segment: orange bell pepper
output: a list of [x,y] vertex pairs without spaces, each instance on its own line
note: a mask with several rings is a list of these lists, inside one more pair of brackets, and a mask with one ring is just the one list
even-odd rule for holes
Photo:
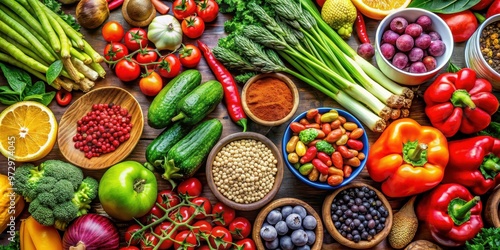
[[21,250],[44,250],[48,249],[53,250],[62,250],[62,240],[60,235],[58,231],[55,227],[51,226],[44,226],[37,222],[34,218],[31,216],[21,222],[20,233],[20,240]]
[[449,159],[449,155],[447,139],[438,129],[428,126],[422,126],[414,120],[409,118],[405,118],[396,120],[389,125],[374,144],[371,146],[366,166],[370,176],[375,182],[382,182],[382,190],[385,195],[392,197],[403,197],[412,196],[427,191],[436,186],[440,183],[444,176],[444,171]]

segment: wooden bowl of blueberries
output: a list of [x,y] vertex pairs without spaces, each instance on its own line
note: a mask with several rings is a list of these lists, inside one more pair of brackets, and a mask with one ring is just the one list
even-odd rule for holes
[[336,190],[325,198],[322,209],[322,217],[324,225],[331,236],[339,243],[345,246],[356,249],[367,249],[375,246],[387,237],[391,229],[393,216],[391,207],[388,201],[382,193],[373,187],[363,183],[358,182],[354,182]]
[[304,201],[294,198],[282,198],[273,201],[264,207],[257,216],[253,226],[252,237],[258,250],[269,249],[304,249],[321,250],[323,239],[323,227],[321,218],[315,210]]

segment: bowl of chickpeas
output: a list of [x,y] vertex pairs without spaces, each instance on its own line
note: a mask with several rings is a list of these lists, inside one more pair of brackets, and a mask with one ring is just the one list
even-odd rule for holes
[[285,164],[292,173],[300,180],[308,185],[319,189],[328,190],[333,190],[342,187],[346,185],[356,178],[365,166],[368,154],[369,145],[367,133],[358,119],[348,112],[340,109],[325,107],[321,107],[308,110],[300,114],[291,121],[285,130],[282,140],[282,153]]
[[261,134],[253,132],[239,132],[227,136],[220,140],[212,149],[207,159],[206,168],[207,183],[212,192],[218,200],[231,207],[237,210],[246,211],[256,210],[262,207],[271,201],[277,193],[283,179],[284,168],[283,163],[283,159],[276,145],[269,139]]

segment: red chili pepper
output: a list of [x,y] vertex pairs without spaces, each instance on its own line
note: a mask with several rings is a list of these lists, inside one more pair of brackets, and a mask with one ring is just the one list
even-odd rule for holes
[[361,43],[371,43],[371,42],[368,35],[363,15],[358,11],[357,10],[357,14],[354,25],[357,35]]
[[229,71],[218,61],[212,53],[209,47],[204,43],[197,39],[198,47],[202,52],[205,59],[215,76],[224,87],[224,98],[229,115],[234,122],[243,128],[243,132],[246,132],[247,122],[246,116],[243,109],[240,95],[235,81],[233,77]]
[[123,4],[124,0],[110,0],[112,1],[108,1],[108,7],[109,11],[111,11],[118,8],[119,7]]
[[72,94],[66,90],[65,89],[61,89],[57,91],[56,96],[56,102],[61,106],[66,106],[71,102],[72,98]]
[[302,164],[303,164],[307,163],[311,161],[316,157],[317,153],[317,148],[314,146],[307,148],[305,155],[300,158],[299,162]]
[[167,13],[170,9],[170,8],[159,0],[151,0],[151,1],[155,8],[157,12],[158,12],[163,15]]
[[314,166],[321,174],[326,175],[328,175],[328,166],[323,162],[320,159],[316,158],[312,160],[313,167]]
[[317,158],[320,160],[329,167],[333,165],[332,160],[331,160],[329,155],[323,152],[318,152],[317,154]]

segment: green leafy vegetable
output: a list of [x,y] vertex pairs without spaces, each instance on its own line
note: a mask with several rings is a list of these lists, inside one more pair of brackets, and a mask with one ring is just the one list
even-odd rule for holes
[[64,13],[61,8],[61,3],[56,0],[41,0],[42,3],[57,14],[67,23],[74,29],[77,31],[79,31],[81,27],[80,26],[76,21],[75,17],[69,14]]
[[466,246],[465,244],[467,250],[480,250],[499,249],[500,247],[500,228],[482,228],[482,230],[471,240],[466,242]]
[[61,72],[63,68],[63,64],[61,60],[57,60],[51,64],[48,69],[46,73],[47,83],[50,84],[58,77]]
[[439,13],[447,14],[456,13],[461,11],[466,10],[480,2],[480,0],[456,0],[446,1],[424,0],[412,0],[408,7],[420,8],[425,9],[432,12]]

